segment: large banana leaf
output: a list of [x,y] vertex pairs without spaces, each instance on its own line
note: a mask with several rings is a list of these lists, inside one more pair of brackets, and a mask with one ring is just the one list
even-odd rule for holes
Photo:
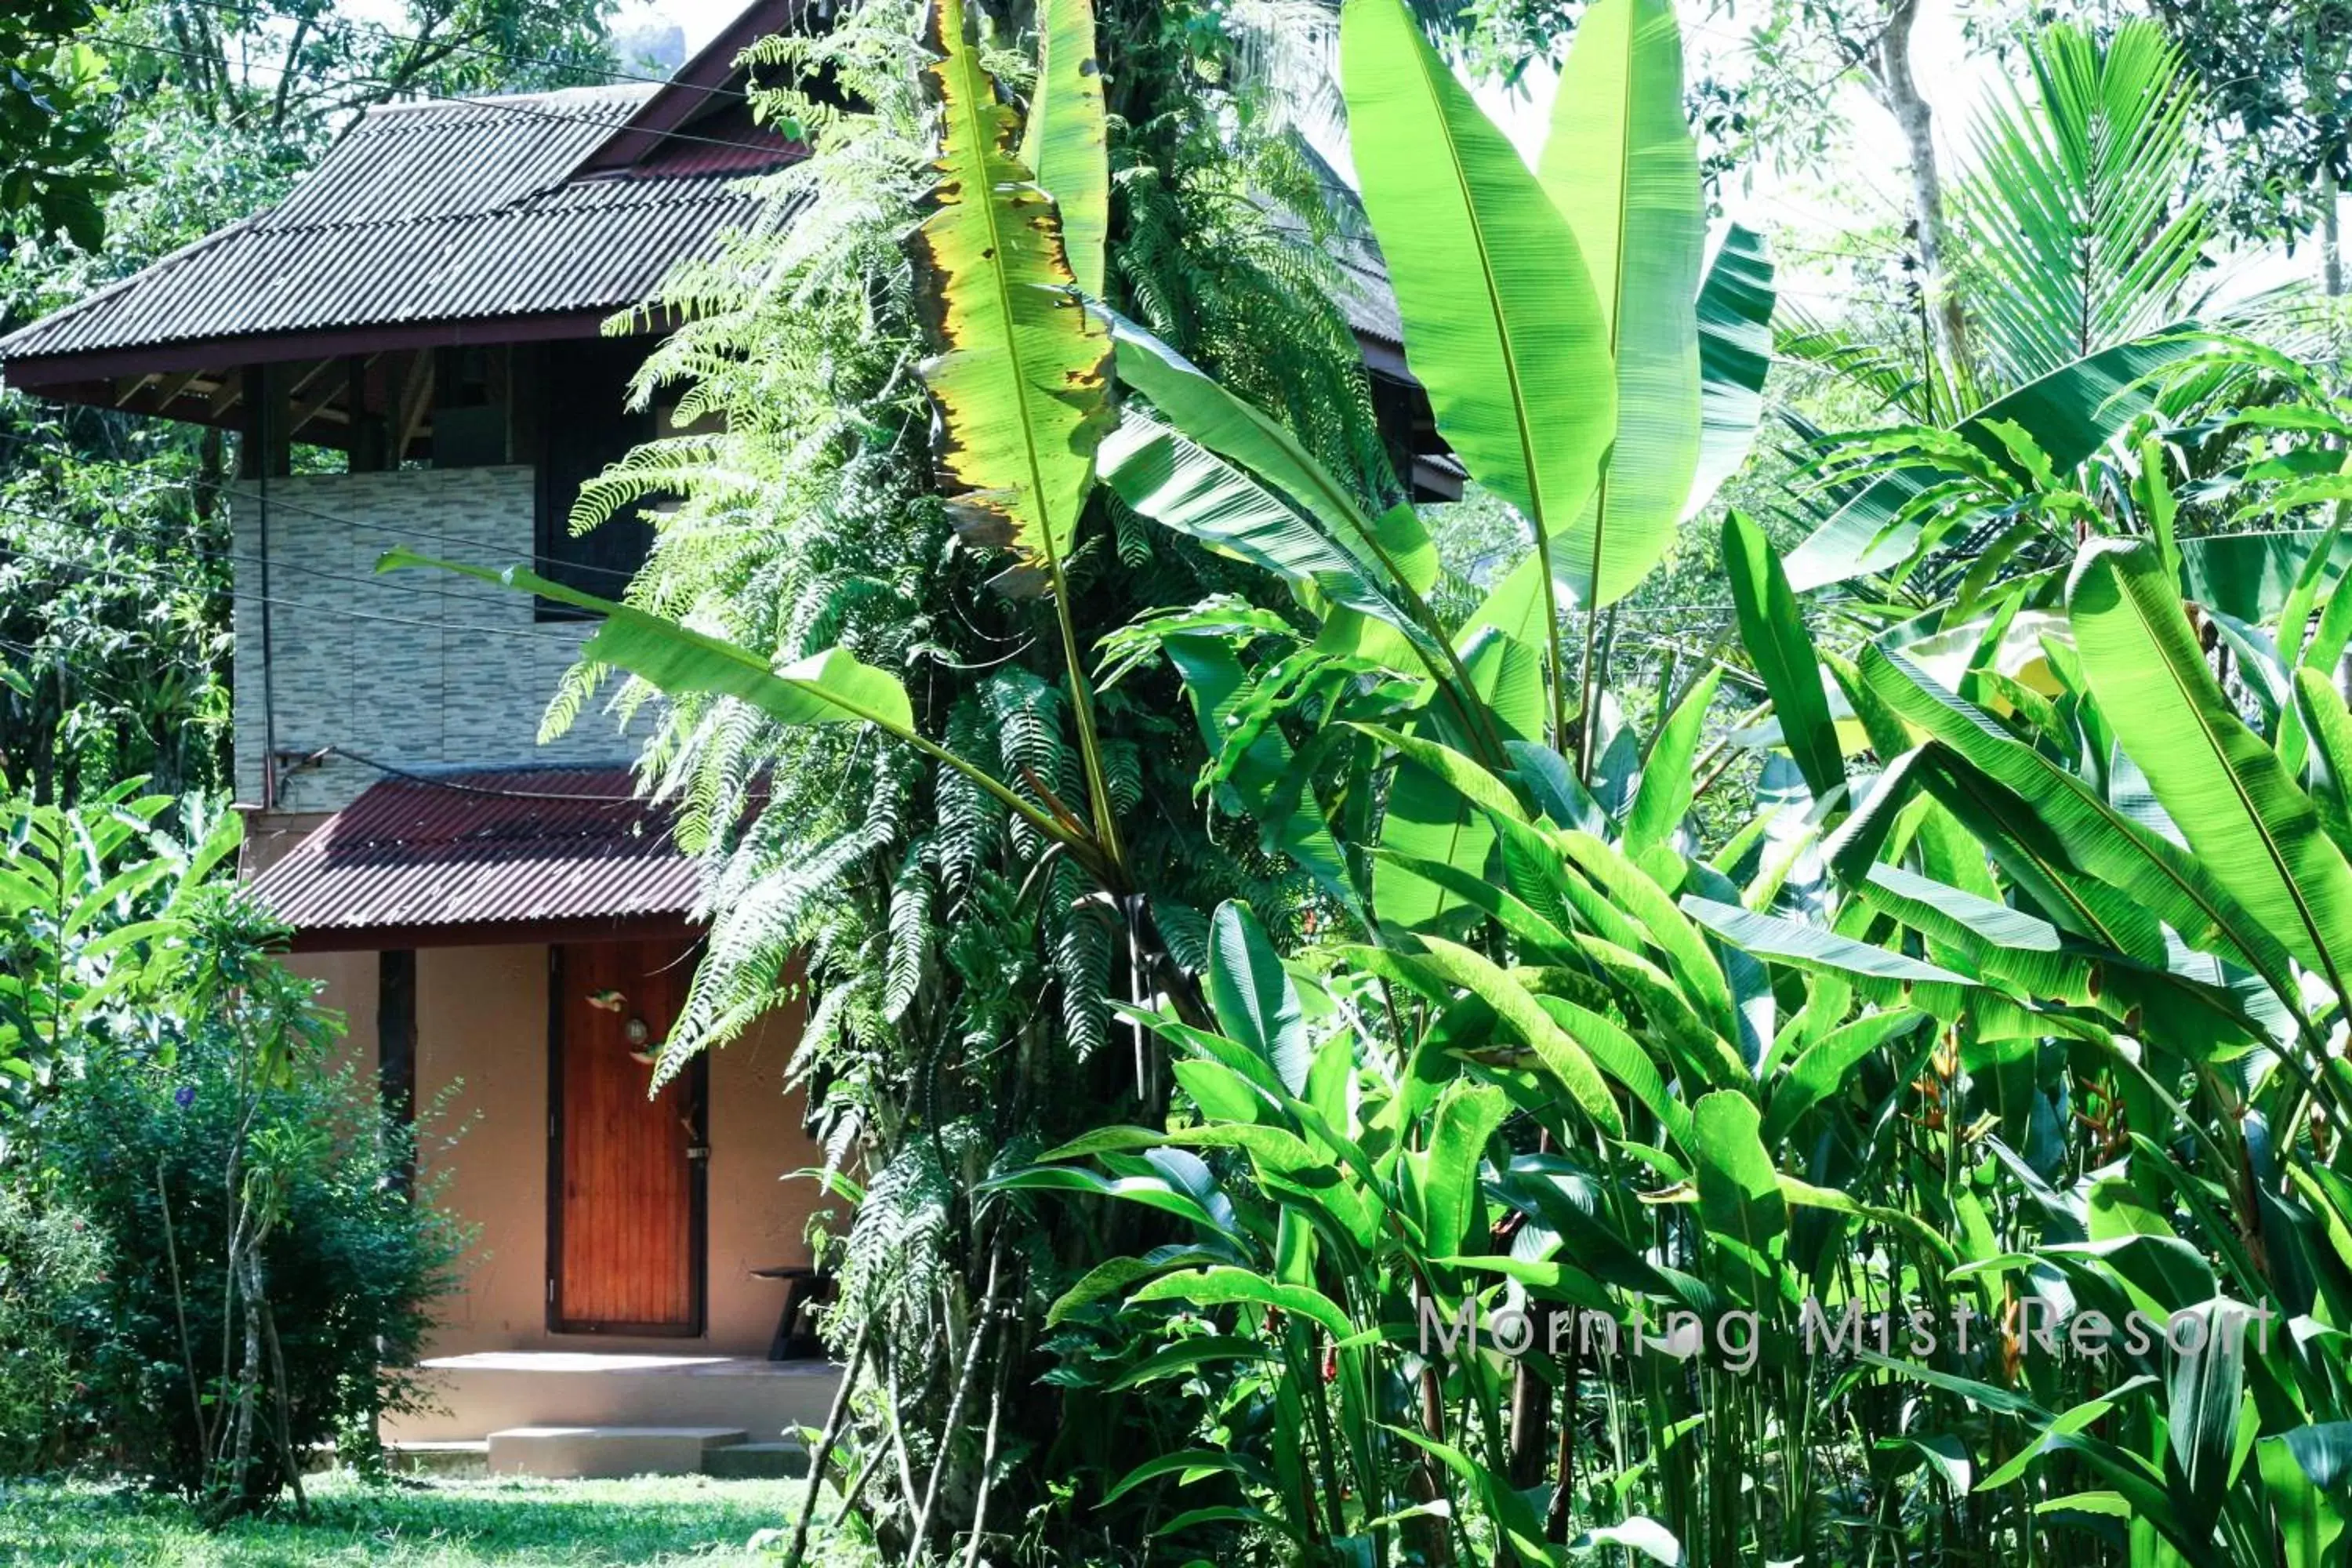
[[[2286,948],[2197,858],[2109,805],[2078,778],[2010,733],[1990,717],[1958,698],[1901,656],[1866,644],[1858,664],[1866,683],[1906,720],[1936,738],[1966,768],[1960,782],[1978,776],[1992,786],[1995,810],[2004,798],[2027,814],[2025,825],[2047,845],[2020,836],[2048,866],[2049,898],[2061,899],[2081,872],[2114,888],[2179,932],[2189,944],[2251,968],[2291,995]],[[2160,935],[2150,927],[2139,942],[2106,928],[2087,931],[2146,963],[2165,962]],[[2048,913],[2064,915],[2063,904],[2049,902]],[[1959,810],[1969,803],[1948,798],[1945,804]]]
[[753,651],[626,605],[603,600],[519,567],[499,570],[436,559],[397,548],[378,560],[378,572],[420,566],[444,570],[596,612],[604,618],[581,649],[584,660],[627,670],[667,692],[706,693],[738,698],[786,724],[870,722],[902,739],[913,733],[913,716],[908,694],[898,679],[835,647],[776,670]]
[[1103,294],[1106,244],[1109,220],[1109,178],[1101,72],[1097,54],[1093,0],[1045,0],[1038,6],[1039,65],[1019,157],[1058,209],[1065,249],[1077,287],[1092,299]]
[[1130,405],[1098,449],[1101,477],[1131,508],[1171,529],[1297,583],[1313,586],[1333,603],[1361,612],[1427,642],[1412,617],[1394,601],[1380,569],[1347,549],[1281,496],[1221,454],[1140,409]]
[[1725,519],[1721,536],[1723,555],[1742,641],[1764,682],[1780,725],[1782,739],[1817,802],[1830,803],[1845,784],[1843,753],[1822,682],[1819,660],[1779,557],[1759,527],[1735,510]]
[[[1345,0],[1340,47],[1353,160],[1402,317],[1407,363],[1428,393],[1439,429],[1475,479],[1520,509],[1538,529],[1548,553],[1578,526],[1594,493],[1603,457],[1616,435],[1616,395],[1603,310],[1574,235],[1534,176],[1429,44],[1402,0]],[[1604,587],[1622,574],[1603,571]]]
[[1644,758],[1635,796],[1625,818],[1624,837],[1627,848],[1638,858],[1645,848],[1666,844],[1692,808],[1696,770],[1693,763],[1699,734],[1720,683],[1721,668],[1712,668],[1689,688],[1671,716],[1660,726]]
[[2307,966],[2328,976],[2341,994],[2352,970],[2352,869],[2321,829],[2315,809],[2269,747],[2244,725],[2211,675],[2158,552],[2150,543],[2102,541],[2085,550],[2069,586],[2069,608],[2077,647],[2102,713],[2200,860],[2245,909]]
[[1400,630],[1425,654],[1441,651],[1435,620],[1420,598],[1437,576],[1436,552],[1410,508],[1401,506],[1377,518],[1279,422],[1223,387],[1159,339],[1115,312],[1105,311],[1117,342],[1116,363],[1121,381],[1148,398],[1176,433],[1131,406],[1098,451],[1100,473],[1130,506],[1165,525],[1230,551]]
[[[1989,404],[1958,427],[1958,435],[2004,466],[2016,465],[2008,444],[1993,432],[1997,424],[2013,424],[2026,432],[2062,474],[2080,465],[2155,405],[2153,395],[2140,382],[2147,376],[2210,351],[2210,342],[2187,331],[2168,331],[2100,351],[2065,365]],[[1799,592],[1901,564],[1919,538],[1916,524],[1890,527],[1905,506],[1927,491],[1939,475],[1923,470],[1896,468],[1869,485],[1843,505],[1786,557],[1790,583]]]
[[1092,453],[1108,416],[1109,337],[1080,303],[1054,204],[1013,153],[1017,116],[1002,101],[967,33],[963,0],[935,0],[928,45],[938,58],[924,70],[943,116],[939,180],[913,249],[930,281],[917,292],[931,314],[930,331],[940,352],[922,367],[945,426],[939,459],[959,527],[984,542],[1010,547],[1022,563],[999,581],[1009,591],[1057,590],[1091,474]]
[[1691,492],[1699,450],[1700,390],[1696,308],[1706,230],[1696,147],[1684,110],[1682,54],[1675,17],[1667,0],[1599,0],[1581,14],[1555,100],[1550,129],[1537,176],[1574,234],[1607,324],[1617,392],[1614,437],[1590,515],[1580,519],[1553,563],[1556,575],[1589,608],[1610,603],[1635,585],[1669,547]]
[[1722,1089],[1703,1096],[1694,1108],[1691,1148],[1701,1221],[1706,1232],[1754,1277],[1746,1295],[1755,1304],[1769,1303],[1774,1294],[1773,1245],[1787,1229],[1786,1205],[1776,1170],[1759,1135],[1759,1113],[1753,1100],[1737,1090]]
[[1468,1239],[1483,1232],[1485,1205],[1479,1177],[1488,1142],[1511,1111],[1509,1098],[1498,1088],[1456,1080],[1438,1104],[1425,1152],[1408,1153],[1418,1178],[1423,1243],[1433,1257],[1454,1257],[1468,1250]]
[[1206,985],[1209,999],[1224,1034],[1250,1047],[1274,1069],[1287,1090],[1294,1096],[1305,1093],[1313,1051],[1297,990],[1253,910],[1245,903],[1229,900],[1220,905],[1213,918]]
[[1929,963],[1813,926],[1686,894],[1678,905],[1685,914],[1725,941],[1754,955],[1810,973],[1832,975],[1851,983],[1857,993],[1888,1006],[1917,1006],[1944,1017],[1954,1016],[1969,993],[1979,989],[1978,981]]
[[1154,335],[1118,313],[1105,310],[1116,341],[1116,365],[1121,382],[1150,399],[1160,414],[1192,440],[1243,468],[1272,486],[1352,553],[1377,561],[1392,547],[1412,560],[1396,562],[1391,575],[1423,587],[1434,575],[1422,566],[1434,567],[1433,552],[1423,536],[1417,546],[1408,540],[1393,546],[1354,493],[1322,466],[1282,423],[1229,390]]
[[2325,542],[2330,550],[2329,565],[2338,572],[2352,568],[2352,532],[2331,535],[2325,530],[2241,532],[2197,537],[2179,541],[2183,596],[2253,626],[2266,624],[2277,617],[2288,603],[2315,551]]
[[[1466,762],[1450,776],[1430,765],[1433,757],[1410,747],[1394,774],[1380,828],[1380,845],[1410,858],[1437,862],[1484,878],[1496,845],[1496,826],[1462,785],[1479,773]],[[1524,644],[1491,636],[1472,647],[1465,669],[1475,696],[1500,726],[1524,738],[1540,726],[1542,686],[1538,657]],[[1381,922],[1412,930],[1426,929],[1466,909],[1461,898],[1389,858],[1374,866],[1373,878],[1375,913]],[[1414,739],[1427,740],[1442,712],[1432,709],[1413,721]]]
[[1776,306],[1775,270],[1765,238],[1738,224],[1729,225],[1701,287],[1696,304],[1700,364],[1700,436],[1696,469],[1682,510],[1685,519],[1699,512],[1745,461],[1763,416],[1763,389],[1773,353],[1772,319]]

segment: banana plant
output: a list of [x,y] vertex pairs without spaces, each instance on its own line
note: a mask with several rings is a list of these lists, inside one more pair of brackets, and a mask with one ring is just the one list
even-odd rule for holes
[[[1661,558],[1679,524],[1737,465],[1751,438],[1769,342],[1770,268],[1755,236],[1734,228],[1702,280],[1703,224],[1696,156],[1681,105],[1682,55],[1672,11],[1660,0],[1603,0],[1580,25],[1541,163],[1531,172],[1432,47],[1399,0],[1351,0],[1341,16],[1342,69],[1357,174],[1402,317],[1407,363],[1429,393],[1440,431],[1476,480],[1517,507],[1531,524],[1533,548],[1473,625],[1491,626],[1541,653],[1546,721],[1538,738],[1558,746],[1567,730],[1569,667],[1559,638],[1564,605],[1595,612],[1623,597]],[[1311,589],[1319,573],[1310,539],[1361,554],[1372,523],[1324,479],[1263,447],[1264,416],[1202,391],[1202,379],[1136,332],[1121,331],[1118,374],[1171,430],[1139,421],[1104,454],[1103,476],[1132,506],[1171,527],[1204,537],[1221,518],[1291,516],[1285,553],[1261,563]],[[1413,612],[1418,531],[1394,513],[1377,521],[1399,538],[1370,553],[1380,589],[1405,616],[1333,595],[1445,663],[1426,616]],[[1412,663],[1413,653],[1381,636],[1359,649]]]
[[1099,455],[1103,480],[1144,516],[1286,578],[1314,622],[1306,631],[1255,621],[1232,658],[1201,651],[1198,629],[1227,624],[1221,606],[1202,606],[1118,634],[1106,647],[1118,668],[1159,637],[1179,668],[1209,679],[1188,688],[1217,759],[1207,783],[1259,822],[1269,847],[1299,841],[1302,819],[1332,825],[1319,878],[1350,911],[1404,929],[1464,918],[1462,900],[1400,860],[1371,860],[1369,802],[1382,799],[1381,842],[1411,857],[1480,870],[1496,849],[1489,827],[1416,762],[1369,745],[1343,721],[1375,719],[1506,771],[1524,748],[1575,754],[1575,787],[1596,784],[1612,731],[1600,690],[1580,692],[1577,743],[1569,746],[1570,666],[1560,643],[1565,605],[1587,611],[1587,626],[1654,566],[1679,525],[1738,466],[1753,438],[1769,348],[1772,268],[1756,236],[1733,226],[1703,275],[1696,159],[1680,103],[1681,50],[1671,8],[1654,0],[1602,0],[1580,24],[1543,158],[1532,173],[1477,108],[1397,0],[1352,0],[1342,15],[1342,57],[1359,176],[1402,313],[1407,360],[1430,393],[1440,429],[1478,481],[1512,501],[1530,521],[1533,549],[1465,623],[1444,626],[1429,605],[1435,555],[1409,508],[1372,515],[1271,421],[1133,326],[1114,320],[1118,375],[1132,395]]

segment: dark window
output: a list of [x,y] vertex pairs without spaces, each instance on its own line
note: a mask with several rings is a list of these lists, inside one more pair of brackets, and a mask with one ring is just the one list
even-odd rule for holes
[[475,346],[437,350],[433,368],[432,465],[438,469],[494,466],[509,462],[508,353],[503,348]]
[[[557,583],[614,600],[649,553],[654,531],[643,507],[633,503],[583,533],[572,533],[569,518],[583,485],[654,434],[653,415],[625,409],[627,380],[643,361],[647,346],[641,342],[593,340],[550,343],[539,356],[541,394],[538,412],[543,455],[538,471],[537,568]],[[571,618],[583,612],[541,599],[540,619]]]

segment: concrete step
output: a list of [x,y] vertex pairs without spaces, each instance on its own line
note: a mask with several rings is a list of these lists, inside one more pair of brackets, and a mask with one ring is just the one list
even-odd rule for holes
[[396,1472],[429,1474],[454,1477],[479,1477],[488,1475],[488,1442],[482,1440],[450,1440],[388,1444],[384,1449],[388,1467]]
[[744,1429],[712,1426],[546,1426],[512,1427],[490,1433],[487,1445],[489,1473],[496,1475],[525,1475],[553,1479],[618,1478],[646,1474],[685,1475],[700,1472],[710,1451],[745,1443]]
[[806,1448],[797,1440],[770,1442],[747,1442],[709,1449],[703,1456],[703,1472],[715,1478],[744,1479],[799,1479],[809,1473],[810,1457]]
[[741,1429],[766,1440],[798,1426],[824,1425],[838,1386],[841,1370],[821,1361],[773,1363],[744,1357],[627,1352],[484,1352],[429,1360],[422,1363],[430,1410],[384,1415],[378,1427],[386,1443],[481,1439],[493,1431],[522,1426],[713,1426]]

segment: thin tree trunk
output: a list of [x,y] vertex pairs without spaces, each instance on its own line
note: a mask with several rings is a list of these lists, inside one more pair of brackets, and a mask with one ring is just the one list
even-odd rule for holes
[[869,1348],[872,1319],[862,1319],[826,1423],[810,1463],[808,1488],[784,1561],[788,1568],[799,1568],[805,1557],[809,1531],[831,1457],[847,1423],[853,1394]]
[[1926,301],[1941,370],[1954,399],[1961,399],[1967,384],[1967,357],[1964,321],[1948,272],[1949,234],[1932,132],[1932,110],[1918,89],[1911,64],[1911,45],[1919,0],[1893,0],[1867,64],[1882,100],[1895,119],[1906,142]]
[[[270,1381],[276,1416],[275,1426],[280,1458],[294,1500],[297,1521],[308,1521],[307,1496],[302,1482],[299,1460],[290,1439],[291,1398],[281,1344],[275,1327],[274,1316],[265,1295],[258,1297],[262,1332],[269,1358]],[[255,1283],[259,1284],[257,1265]]]
[[[996,1326],[1005,1230],[1000,1226],[991,1245],[989,1268],[979,1316],[971,1326],[971,1336],[942,1426],[940,1446],[913,1522],[913,1542],[907,1557],[910,1563],[919,1563],[936,1512],[942,1479],[950,1468],[960,1422],[992,1328]],[[1000,1353],[1010,1353],[1010,1342]]]
[[186,1313],[184,1289],[179,1265],[165,1170],[159,1160],[156,1174],[160,1217],[178,1334],[199,1453],[210,1454],[211,1434],[199,1386],[196,1364]]
[[214,1517],[216,1523],[244,1510],[248,1501],[249,1479],[261,1373],[262,1344],[258,1302],[259,1286],[257,1258],[249,1251],[237,1260],[234,1274],[241,1289],[242,1354],[236,1376],[231,1446],[226,1477],[219,1484],[214,1501]]
[[2339,213],[2339,185],[2333,168],[2322,165],[2319,194],[2322,209],[2321,254],[2324,289],[2329,298],[2343,296],[2344,287]]
[[978,1485],[962,1568],[978,1568],[999,1441],[1001,1420],[1013,1359],[1012,1347],[1008,1345],[998,1353],[994,1384],[981,1463]]

